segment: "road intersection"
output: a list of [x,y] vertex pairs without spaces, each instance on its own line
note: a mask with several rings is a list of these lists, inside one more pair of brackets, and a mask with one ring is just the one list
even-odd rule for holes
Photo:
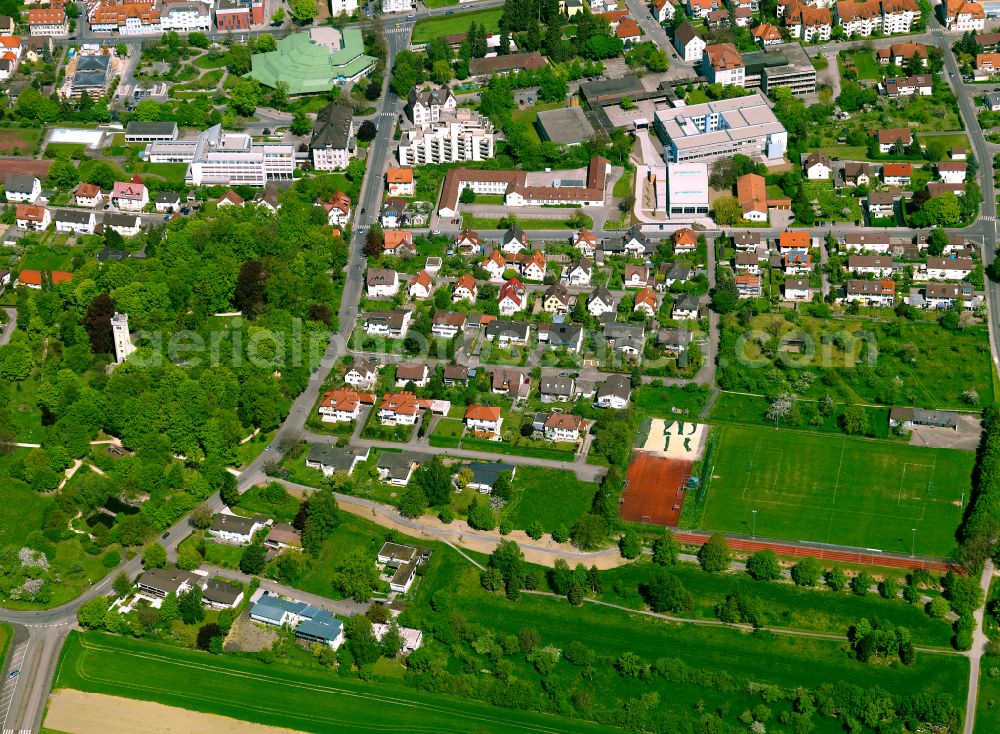
[[[385,83],[377,115],[377,135],[369,147],[369,159],[356,210],[367,212],[357,219],[352,235],[344,290],[339,313],[340,327],[327,347],[304,392],[293,403],[290,412],[267,448],[247,465],[239,476],[240,491],[265,481],[264,463],[281,459],[283,440],[304,435],[305,423],[333,366],[341,356],[349,353],[348,345],[361,299],[365,261],[363,253],[364,237],[379,211],[383,188],[382,175],[388,163],[395,120],[402,111],[402,102]],[[85,602],[107,592],[114,576],[121,572],[134,577],[141,571],[140,557],[136,555],[73,601],[45,611],[0,611],[0,618],[14,625],[15,633],[0,690],[0,731],[38,731],[62,645],[69,631],[75,626],[77,609]],[[960,232],[982,243],[985,262],[991,262],[997,256],[996,199],[992,175],[992,158],[1000,148],[986,141],[977,122],[975,96],[982,91],[965,85],[949,45],[957,36],[934,30],[905,40],[929,40],[942,47],[949,80],[959,102],[961,113],[980,167],[980,184],[984,199],[979,220]],[[387,69],[399,52],[409,46],[414,20],[447,13],[446,8],[421,11],[384,34],[388,48]],[[966,715],[965,734],[973,733],[979,665],[984,640],[979,632],[973,652],[965,653],[970,659],[970,681]],[[991,344],[995,362],[999,358],[997,316],[1000,312],[1000,284],[987,282]],[[173,525],[160,541],[172,557],[179,543],[192,532],[186,516]],[[816,236],[858,231],[854,226],[813,227],[809,231]],[[714,348],[706,361],[713,366],[697,379],[707,384],[714,382]],[[455,539],[453,530],[439,530],[434,535],[447,543]],[[485,0],[475,3],[476,8],[499,7],[503,0]],[[63,43],[78,43],[99,38],[82,34],[73,40],[56,40]],[[213,512],[223,507],[217,494],[207,501]],[[914,230],[877,230],[902,236],[913,236]],[[539,239],[566,238],[564,233],[541,233]],[[370,501],[343,495],[340,501],[353,504]],[[391,513],[391,509],[370,503],[373,516],[378,512]],[[717,344],[718,319],[712,318],[713,346]],[[777,236],[778,230],[754,230],[763,236]],[[124,40],[130,44],[141,44],[142,38]],[[709,272],[714,279],[714,262],[709,262]],[[216,39],[231,35],[214,33]],[[608,233],[594,232],[600,238]]]

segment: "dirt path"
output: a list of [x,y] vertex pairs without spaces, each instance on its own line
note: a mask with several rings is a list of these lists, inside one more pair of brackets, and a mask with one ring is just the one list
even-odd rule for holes
[[146,734],[187,734],[194,731],[203,734],[297,734],[294,730],[256,724],[220,716],[185,710],[160,704],[68,689],[61,689],[54,692],[50,698],[44,727],[69,734],[91,734],[99,731],[105,734],[133,734],[140,731]]

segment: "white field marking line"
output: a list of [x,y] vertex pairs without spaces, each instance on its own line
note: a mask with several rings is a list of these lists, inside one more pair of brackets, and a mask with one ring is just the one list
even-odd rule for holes
[[[749,469],[748,469],[743,490],[741,494],[741,499],[746,499],[752,470],[753,470],[753,464],[756,460],[757,453],[761,439],[759,436],[755,444],[753,453],[751,457]],[[721,455],[721,452],[717,452],[717,455]],[[720,441],[720,447],[721,445],[721,439]]]
[[[787,507],[793,507],[804,511],[813,512],[828,512],[834,510],[830,506],[809,505],[798,502],[792,502],[780,500],[771,500],[761,499],[756,501],[760,504]],[[890,519],[912,520],[917,519],[910,515],[904,515],[888,514],[884,512],[857,510],[846,507],[844,508],[837,508],[837,511],[843,514],[865,515]]]
[[842,451],[838,467],[832,499],[831,503],[834,508],[836,505],[836,498],[839,487],[839,481],[841,474],[844,455],[846,448],[846,442],[842,442]]
[[[922,511],[918,522],[923,522],[928,505],[933,501],[927,494],[925,489],[925,491],[922,503]],[[935,454],[933,463],[931,466],[931,473],[928,482],[932,484],[936,469],[936,463],[937,457]]]
[[[145,659],[168,664],[256,682],[280,685],[300,690],[304,689],[327,694],[340,695],[408,707],[443,714],[457,715],[452,708],[431,704],[419,703],[411,700],[378,694],[352,691],[331,686],[322,686],[301,681],[297,682],[289,682],[278,678],[245,671],[223,670],[215,666],[179,660],[156,654],[122,650],[88,642],[81,642],[83,650],[96,650]],[[557,734],[567,730],[546,728],[539,725],[523,723],[512,723],[509,719],[495,718],[481,714],[464,713],[465,718],[529,730]],[[149,690],[162,693],[167,691],[153,687],[137,685],[80,673],[81,677],[94,682],[100,682]],[[216,702],[217,698],[205,696],[202,700]],[[260,707],[262,711],[274,712],[271,707]],[[297,712],[296,715],[323,721]],[[194,693],[188,692],[184,695],[195,698]],[[248,704],[244,703],[243,708],[252,708]],[[384,730],[384,726],[378,726],[379,731]]]
[[[928,467],[932,470],[930,475],[932,480],[934,465],[912,462],[905,462],[900,478],[900,483],[897,498],[897,506],[902,506],[902,498],[904,491],[904,485],[907,471],[911,466],[916,467]],[[922,497],[919,501],[924,502]]]

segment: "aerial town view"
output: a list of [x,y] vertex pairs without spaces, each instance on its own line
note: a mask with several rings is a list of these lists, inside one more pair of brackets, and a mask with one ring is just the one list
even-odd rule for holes
[[1000,0],[549,0],[0,0],[0,734],[411,734],[1000,734]]

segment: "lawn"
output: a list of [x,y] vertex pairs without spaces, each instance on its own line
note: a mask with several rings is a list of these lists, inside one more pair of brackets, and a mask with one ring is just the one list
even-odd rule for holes
[[[613,730],[584,722],[535,713],[495,708],[484,703],[419,691],[388,679],[374,683],[331,675],[328,671],[298,669],[283,665],[274,666],[233,656],[215,656],[160,643],[94,633],[71,632],[63,650],[54,686],[148,701],[307,732],[359,731],[363,730],[449,732],[467,731],[496,732],[513,731],[596,732]],[[259,697],[262,690],[271,692],[264,698]]]
[[72,256],[80,253],[79,248],[73,248],[63,245],[37,245],[29,248],[19,264],[20,269],[33,269],[45,271],[57,270],[72,271]]
[[[887,600],[873,592],[861,598],[847,589],[835,593],[823,584],[813,588],[798,587],[790,582],[754,581],[741,570],[722,574],[706,573],[695,563],[682,562],[671,567],[671,571],[692,595],[693,608],[682,616],[700,619],[716,619],[716,605],[735,589],[748,596],[762,600],[766,616],[764,624],[769,627],[831,633],[844,632],[860,618],[877,618],[909,630],[915,645],[951,649],[952,626],[947,620],[935,620],[926,613],[922,604],[911,604],[901,599]],[[637,591],[639,585],[649,583],[658,567],[647,560],[602,572],[603,600],[637,609],[643,603]],[[898,571],[894,577],[902,583],[902,572]]]
[[633,394],[636,409],[645,414],[653,417],[668,418],[676,418],[677,414],[672,411],[676,408],[688,415],[697,416],[705,405],[709,395],[708,391],[699,389],[693,390],[675,386],[656,386],[649,384],[643,386]]
[[[720,386],[728,390],[774,395],[787,390],[805,398],[822,399],[830,394],[837,402],[894,405],[911,405],[926,408],[970,409],[970,403],[962,397],[965,390],[976,389],[981,407],[995,400],[987,327],[981,323],[958,331],[947,331],[934,321],[897,319],[891,312],[882,312],[879,321],[850,316],[834,321],[805,316],[793,324],[780,314],[764,314],[754,318],[748,331],[743,329],[730,314],[724,317],[720,348]],[[780,341],[788,338],[802,340],[801,352],[793,353],[783,350]]]
[[540,103],[521,109],[516,109],[512,111],[511,118],[513,122],[522,122],[528,124],[529,135],[536,143],[540,143],[541,140],[535,124],[537,120],[538,112],[564,107],[565,103],[561,101],[557,102]]
[[962,518],[959,500],[970,495],[974,453],[842,437],[812,435],[802,432],[726,425],[719,430],[716,459],[701,521],[701,528],[751,534],[752,510],[756,510],[756,532],[758,536],[839,544],[908,554],[912,544],[918,554],[946,557],[955,549],[954,533]]
[[873,50],[863,48],[853,51],[844,53],[841,57],[844,63],[842,69],[848,65],[853,65],[857,70],[857,78],[860,80],[880,80],[884,76],[883,71],[875,59]]
[[982,659],[982,666],[980,674],[980,685],[977,704],[975,734],[994,734],[997,730],[1000,707],[1000,659],[987,657]]
[[502,9],[489,9],[463,13],[457,13],[449,16],[421,19],[414,25],[412,40],[414,44],[426,43],[436,38],[444,36],[466,33],[473,22],[484,26],[487,33],[496,33],[499,29],[499,20],[502,15]]
[[526,529],[535,521],[539,522],[547,533],[562,525],[569,529],[585,513],[590,510],[598,485],[578,480],[573,472],[564,470],[553,470],[521,465],[515,472],[512,497],[503,514],[517,529]]
[[442,418],[435,427],[430,439],[431,445],[441,447],[457,447],[461,436],[464,430],[464,424],[462,420],[449,418]]
[[291,523],[298,511],[301,502],[286,493],[282,502],[272,503],[265,498],[265,485],[257,485],[249,489],[240,496],[239,504],[235,509],[245,515],[261,514],[280,522]]
[[[724,702],[731,703],[731,718],[749,706],[744,694],[749,682],[773,684],[788,689],[800,687],[814,688],[843,681],[865,688],[877,686],[896,696],[926,692],[945,693],[958,707],[964,703],[969,664],[961,656],[920,654],[916,667],[864,665],[846,656],[840,641],[746,634],[730,629],[666,623],[615,609],[587,604],[577,609],[554,597],[524,595],[514,604],[481,588],[478,570],[456,565],[442,566],[433,575],[428,572],[411,608],[414,617],[421,616],[420,626],[440,624],[443,618],[427,610],[428,601],[437,592],[444,589],[453,609],[475,609],[475,621],[500,634],[516,633],[525,628],[536,629],[543,644],[565,649],[571,642],[581,641],[606,660],[631,651],[647,661],[665,657],[680,659],[702,673],[732,675],[733,685],[722,697],[692,679],[685,685],[650,682],[649,687],[637,689],[630,679],[618,676],[604,663],[596,665],[594,684],[604,701],[638,695],[640,691],[656,690],[667,705],[675,707],[680,720],[686,717],[701,699],[708,709]],[[555,677],[568,674],[579,680],[579,670],[560,662],[555,667]],[[828,720],[816,720],[818,733],[843,731]]]
[[140,173],[158,176],[166,181],[171,185],[179,189],[184,187],[184,181],[187,168],[187,164],[183,163],[143,163],[139,168]]
[[831,181],[803,181],[803,190],[807,201],[816,202],[817,213],[820,218],[830,221],[851,222],[857,221],[862,219],[861,207],[857,198],[838,194]]
[[[713,404],[709,417],[714,422],[735,423],[773,427],[773,420],[768,418],[767,414],[772,402],[769,398],[738,393],[721,392]],[[819,405],[813,401],[797,400],[791,420],[796,421],[791,425],[786,418],[785,425],[801,430],[842,434],[841,417],[848,406],[844,403],[835,404],[833,412],[828,416],[822,416],[815,408]],[[885,439],[889,436],[889,407],[877,407],[863,406],[863,410],[867,414],[873,437]],[[806,413],[811,417],[819,415],[822,420],[817,425],[806,419]]]
[[[578,229],[571,225],[567,219],[577,213],[582,213],[582,209],[574,207],[567,207],[563,212],[566,219],[517,219],[517,224],[526,230],[567,230]],[[462,226],[468,228],[490,230],[501,229],[498,225],[498,218],[476,217],[467,212],[462,212]],[[593,227],[593,220],[589,215],[583,214],[584,219],[583,226],[587,228]]]

